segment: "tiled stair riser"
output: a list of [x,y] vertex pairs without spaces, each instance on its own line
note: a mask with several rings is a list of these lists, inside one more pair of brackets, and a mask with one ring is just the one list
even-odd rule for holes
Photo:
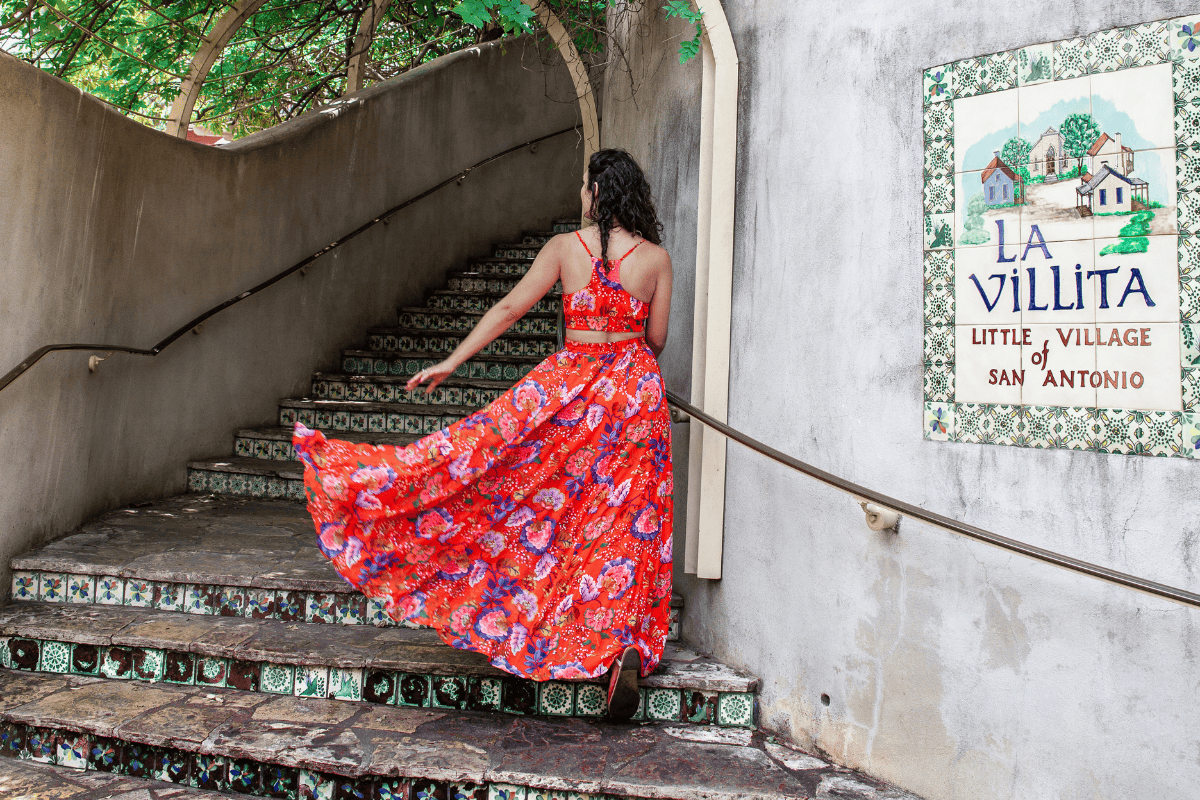
[[287,800],[625,800],[619,796],[562,791],[491,782],[450,782],[416,778],[376,776],[345,776],[250,759],[192,752],[177,748],[156,746],[78,731],[39,727],[13,722],[0,722],[0,756],[76,769],[163,781],[204,790]]
[[198,493],[208,493],[241,497],[280,499],[302,502],[306,501],[302,480],[235,472],[188,468],[187,475],[189,492]]
[[[519,282],[519,278],[513,277],[484,277],[478,274],[460,273],[448,278],[447,289],[451,291],[496,294],[504,294],[510,291]],[[550,291],[550,296],[557,297],[561,295],[561,284],[555,284]]]
[[[436,360],[427,358],[380,357],[347,354],[343,359],[343,371],[351,375],[410,376],[437,363]],[[534,368],[539,361],[523,362],[479,360],[474,359],[460,366],[454,373],[455,377],[490,380],[518,380]]]
[[469,269],[463,271],[476,275],[483,275],[501,277],[512,277],[519,278],[527,273],[533,261],[509,261],[497,259],[485,259],[474,262]]
[[[359,593],[316,592],[236,586],[160,582],[114,576],[47,573],[18,570],[12,576],[12,599],[16,601],[107,605],[150,608],[183,613],[322,624],[422,627],[412,623],[396,621],[385,612],[382,604]],[[681,607],[673,604],[668,641],[678,641],[681,621]]]
[[[394,352],[410,352],[451,353],[465,337],[455,336],[401,335],[391,334],[373,334],[368,337],[368,349],[373,351]],[[528,356],[542,359],[558,350],[557,338],[542,338],[538,339],[503,337],[494,340],[478,352],[482,355]]]
[[[16,637],[0,638],[0,666],[18,671],[76,675],[169,684],[237,689],[242,691],[447,710],[491,711],[509,714],[591,718],[603,716],[606,710],[606,686],[598,683],[554,682],[540,683],[519,678],[420,674],[384,669],[299,665],[239,660],[157,648],[108,646]],[[634,719],[742,728],[754,728],[754,694],[749,692],[714,692],[669,688],[642,688],[640,705]]]
[[[398,328],[422,331],[470,332],[479,319],[479,314],[466,314],[434,309],[403,309],[398,312]],[[518,336],[532,334],[557,335],[557,316],[543,315],[534,316],[528,315],[516,321],[508,330],[509,334]]]
[[481,407],[491,403],[506,390],[498,388],[440,386],[430,391],[420,388],[409,391],[402,384],[365,381],[330,380],[314,380],[312,394],[314,398],[322,400],[403,403],[418,405],[453,405]]
[[[430,309],[485,312],[495,305],[497,301],[501,299],[501,295],[485,295],[456,292],[438,292],[430,295],[427,304]],[[560,303],[559,297],[544,297],[536,302],[530,309],[531,313],[557,313]]]
[[[308,427],[322,430],[369,433],[401,433],[425,435],[436,432],[463,418],[465,414],[438,414],[433,406],[430,414],[339,411],[305,408],[281,407],[279,411],[279,425],[291,428],[297,421]],[[251,455],[238,450],[236,455]],[[285,453],[284,448],[280,447],[278,453]],[[264,455],[254,457],[269,458]],[[273,444],[272,451],[277,451]]]

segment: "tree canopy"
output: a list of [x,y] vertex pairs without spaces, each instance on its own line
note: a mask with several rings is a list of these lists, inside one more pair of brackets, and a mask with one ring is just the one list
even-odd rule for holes
[[[151,126],[162,128],[194,54],[235,0],[0,0],[0,48],[69,82]],[[191,121],[239,135],[273,125],[338,98],[346,92],[348,67],[363,16],[371,10],[373,0],[268,0],[236,33],[205,80]],[[365,85],[387,79],[437,57],[481,41],[535,31],[536,15],[520,0],[392,0],[377,25],[365,59]],[[602,55],[607,44],[606,21],[610,4],[604,0],[545,0],[569,30],[581,52]],[[662,5],[667,16],[681,16],[698,25],[699,17],[687,0],[673,0]],[[681,59],[693,57],[700,47],[698,38],[681,43]]]

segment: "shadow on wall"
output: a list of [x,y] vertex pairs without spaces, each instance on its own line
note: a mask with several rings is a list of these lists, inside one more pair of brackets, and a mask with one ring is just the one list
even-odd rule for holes
[[[11,57],[0,55],[0,173],[10,177],[0,188],[0,282],[0,371],[6,371],[41,345],[57,342],[110,342],[147,348],[186,321],[317,251],[373,217],[498,152],[578,123],[568,71],[525,39],[473,47],[351,96],[343,102],[219,149],[182,141],[130,121],[79,90]],[[183,491],[186,459],[228,452],[233,429],[271,421],[277,398],[304,392],[313,369],[338,364],[338,351],[393,315],[397,305],[412,303],[466,258],[484,255],[488,246],[576,210],[582,155],[580,138],[568,133],[475,170],[463,184],[447,186],[323,257],[307,270],[227,310],[153,359],[117,354],[89,374],[87,352],[51,354],[0,394],[0,450],[5,454],[0,502],[0,582],[8,587],[8,559],[113,506]]]

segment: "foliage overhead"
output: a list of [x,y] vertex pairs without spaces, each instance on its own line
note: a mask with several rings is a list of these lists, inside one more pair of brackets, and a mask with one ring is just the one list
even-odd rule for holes
[[[162,128],[194,55],[235,0],[0,0],[0,48],[77,86],[151,126]],[[268,0],[233,36],[203,86],[191,119],[196,124],[237,135],[268,127],[333,101],[345,93],[349,65],[362,19],[373,0]],[[365,57],[365,85],[388,79],[440,56],[486,40],[538,31],[535,13],[520,0],[391,0]],[[605,0],[548,0],[548,5],[563,22],[584,54],[603,55],[608,43],[606,23],[612,4]],[[699,24],[699,13],[691,10],[690,0],[665,2],[664,13]],[[699,38],[680,46],[681,61],[698,52]],[[642,0],[656,6],[661,0]]]

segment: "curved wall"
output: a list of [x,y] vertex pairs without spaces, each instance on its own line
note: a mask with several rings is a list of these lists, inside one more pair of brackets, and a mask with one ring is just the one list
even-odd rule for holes
[[[1195,12],[1195,4],[1143,2],[952,4],[934,2],[835,4],[725,0],[741,66],[737,214],[729,422],[758,439],[861,484],[1005,535],[1165,583],[1200,592],[1199,464],[1188,460],[922,441],[922,70],[959,59]],[[1200,793],[1200,729],[1194,712],[1200,688],[1200,612],[1042,564],[905,520],[898,536],[870,532],[853,500],[731,443],[727,471],[722,581],[683,580],[686,639],[762,677],[762,724],[932,800],[1194,800]],[[634,103],[623,102],[610,80],[605,110],[606,144],[631,146],[646,157],[659,195],[679,197],[666,226],[681,236],[694,216],[695,178],[677,168],[697,138],[699,69],[685,76],[672,64],[677,42],[648,23],[650,47],[642,62],[654,85]]]
[[[503,149],[577,124],[578,112],[566,67],[546,59],[529,40],[484,45],[451,55],[301,118],[219,149],[181,141],[126,119],[79,90],[8,56],[0,55],[0,327],[0,371],[7,371],[37,347],[54,342],[103,342],[148,347],[191,318],[316,251],[376,215]],[[581,140],[572,132],[505,157],[422,200],[279,284],[226,311],[154,358],[116,354],[89,375],[87,352],[50,354],[0,394],[0,585],[8,588],[8,559],[108,508],[184,491],[187,459],[231,453],[234,429],[273,421],[278,398],[305,394],[313,369],[337,369],[339,349],[357,344],[370,326],[394,323],[396,306],[422,303],[422,294],[467,258],[487,255],[489,246],[578,211]]]

